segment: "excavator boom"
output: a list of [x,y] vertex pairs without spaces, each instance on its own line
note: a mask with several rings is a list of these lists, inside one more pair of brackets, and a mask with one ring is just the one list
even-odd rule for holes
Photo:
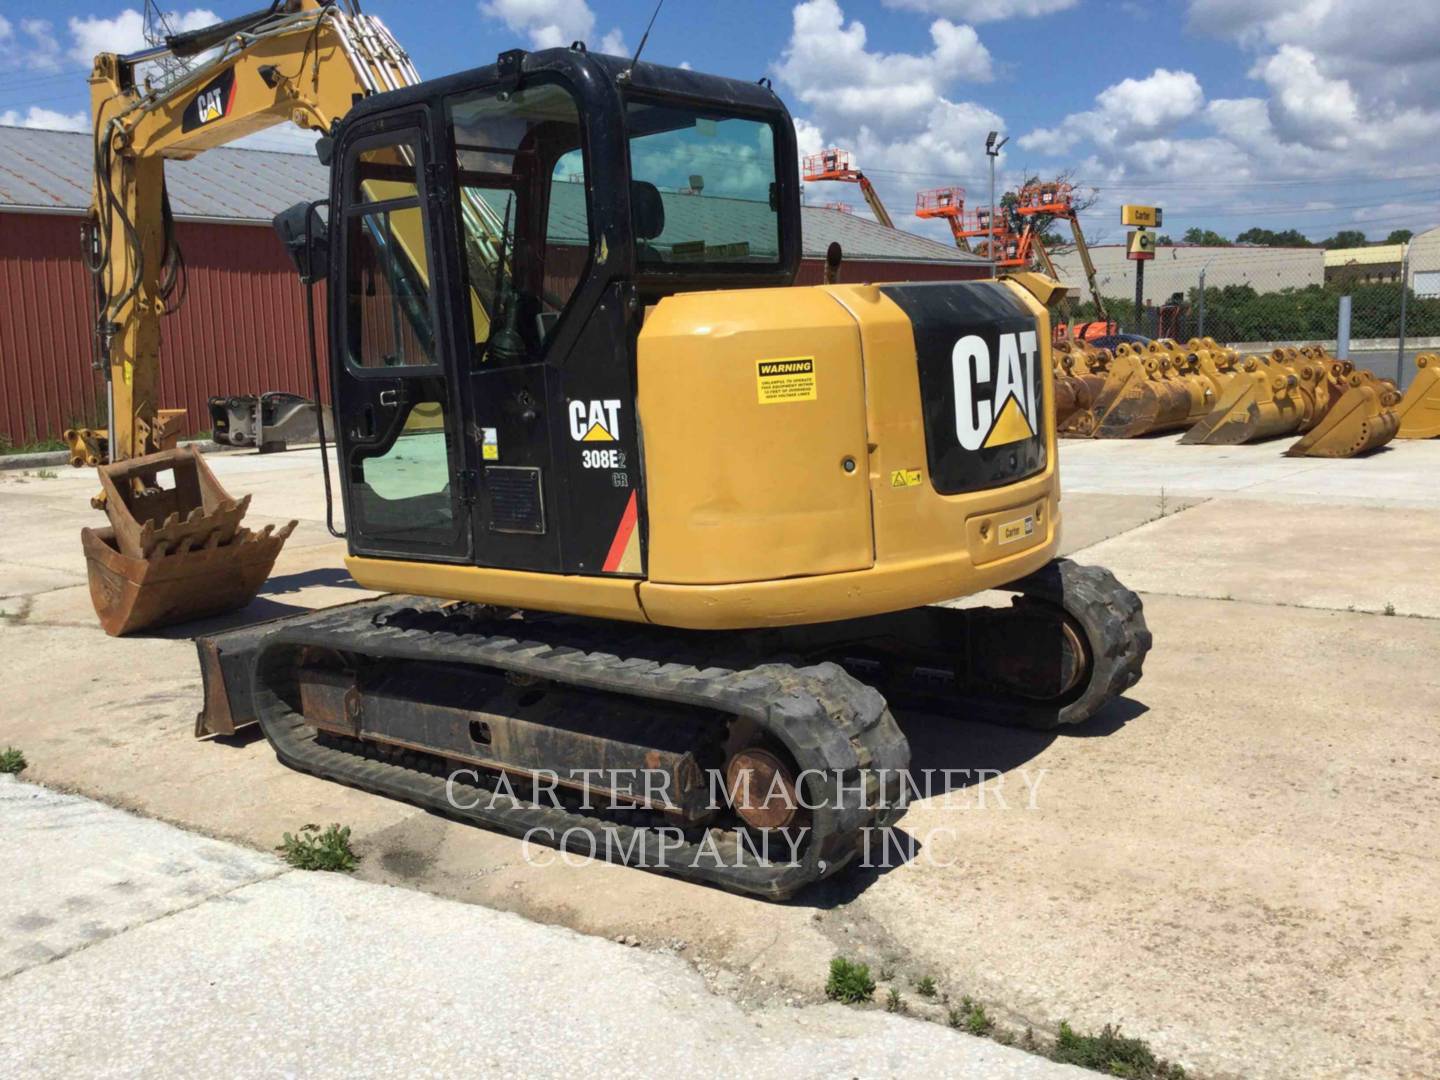
[[[185,411],[160,406],[160,350],[162,317],[183,295],[184,262],[175,237],[165,184],[165,161],[188,158],[283,122],[323,134],[361,98],[419,81],[406,54],[378,19],[326,2],[290,0],[239,18],[169,38],[164,45],[132,55],[99,54],[90,79],[95,153],[95,184],[85,247],[99,299],[95,342],[106,380],[107,429],[68,431],[73,464],[100,466],[103,491],[93,502],[107,513],[110,527],[82,531],[95,609],[107,633],[122,634],[245,606],[261,586],[293,525],[256,534],[239,524],[249,499],[232,500],[193,450],[175,449]],[[139,75],[147,63],[165,56],[202,59],[160,85]],[[167,472],[175,478],[169,487],[159,480]]]

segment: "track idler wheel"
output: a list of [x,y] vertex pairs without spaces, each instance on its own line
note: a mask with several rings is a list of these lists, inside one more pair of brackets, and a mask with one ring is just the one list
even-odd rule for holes
[[726,790],[732,809],[745,824],[756,829],[776,829],[787,828],[796,823],[801,811],[801,802],[797,789],[794,770],[776,754],[762,747],[749,747],[733,753],[726,765],[725,774]]

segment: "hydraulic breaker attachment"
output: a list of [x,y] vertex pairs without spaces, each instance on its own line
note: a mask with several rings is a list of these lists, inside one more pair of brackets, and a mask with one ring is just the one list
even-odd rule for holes
[[1440,354],[1422,354],[1416,358],[1416,377],[1397,406],[1397,414],[1399,422],[1398,438],[1417,439],[1440,437]]
[[1181,440],[1182,444],[1236,445],[1294,433],[1314,411],[1313,397],[1307,402],[1298,376],[1283,365],[1269,363],[1258,356],[1245,358],[1241,370],[1231,381],[1211,412],[1192,427]]
[[1358,385],[1347,390],[1316,425],[1285,452],[1285,456],[1300,457],[1348,458],[1380,447],[1395,437],[1400,423],[1396,412],[1384,406],[1382,391],[1371,385]]
[[[234,610],[249,604],[267,578],[280,549],[298,522],[292,521],[278,530],[271,524],[257,534],[241,525],[250,497],[237,501],[229,497],[196,449],[182,447],[98,468],[103,493],[96,501],[109,517],[110,528],[81,530],[92,600],[105,632],[116,636]],[[171,473],[172,486],[161,486],[159,476]]]
[[1163,357],[1133,350],[1128,344],[1121,344],[1116,350],[1104,385],[1091,409],[1076,414],[1072,428],[1077,434],[1089,434],[1101,438],[1129,438],[1185,427],[1191,412],[1191,395],[1187,386],[1170,375],[1168,362],[1162,363]]

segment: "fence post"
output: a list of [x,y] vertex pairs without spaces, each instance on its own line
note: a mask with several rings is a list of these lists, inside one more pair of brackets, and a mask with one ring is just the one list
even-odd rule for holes
[[1204,339],[1205,333],[1205,288],[1206,268],[1202,267],[1199,273],[1199,286],[1198,309],[1197,315],[1198,321],[1196,337]]
[[1400,281],[1401,285],[1396,376],[1397,389],[1404,391],[1404,363],[1406,328],[1407,302],[1409,287],[1409,246],[1407,243],[1402,254]]
[[1350,355],[1350,347],[1352,320],[1352,297],[1349,293],[1339,298],[1336,357],[1340,359],[1348,359]]

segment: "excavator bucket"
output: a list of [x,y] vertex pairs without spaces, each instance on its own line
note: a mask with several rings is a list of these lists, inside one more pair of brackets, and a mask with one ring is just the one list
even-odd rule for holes
[[[298,522],[292,521],[278,530],[271,524],[257,534],[240,525],[251,499],[231,500],[196,449],[182,447],[98,468],[109,528],[81,530],[92,601],[105,632],[117,636],[235,610],[248,604],[266,580],[282,546]],[[160,476],[169,473],[172,486],[161,485]]]
[[1346,390],[1318,423],[1285,452],[1285,456],[1302,457],[1348,458],[1378,448],[1395,437],[1399,426],[1399,420],[1395,411],[1385,407],[1383,392],[1372,385],[1358,385]]
[[1294,433],[1313,412],[1313,398],[1308,404],[1301,390],[1301,379],[1287,367],[1252,356],[1243,361],[1242,368],[1229,383],[1209,414],[1196,423],[1181,439],[1181,444],[1236,445]]
[[1109,355],[1082,342],[1068,340],[1057,343],[1054,350],[1054,391],[1057,431],[1063,434],[1091,434],[1079,426],[1091,409],[1106,380],[1103,372],[1109,361]]
[[1191,395],[1189,387],[1171,376],[1168,361],[1162,356],[1139,352],[1124,343],[1118,347],[1110,364],[1106,380],[1091,408],[1084,413],[1077,413],[1073,425],[1075,432],[1102,438],[1129,438],[1185,427],[1191,412]]
[[1406,439],[1422,439],[1440,437],[1440,354],[1422,354],[1415,359],[1418,373],[1396,408],[1399,421],[1399,429],[1396,437]]

